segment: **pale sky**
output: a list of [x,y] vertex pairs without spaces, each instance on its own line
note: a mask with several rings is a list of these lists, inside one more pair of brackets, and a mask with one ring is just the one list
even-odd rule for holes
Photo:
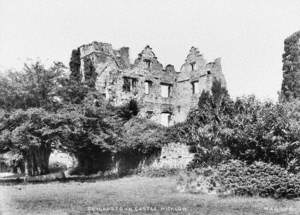
[[173,64],[178,71],[191,46],[196,46],[208,61],[218,57],[222,58],[223,71],[227,81],[229,93],[233,97],[254,94],[260,98],[277,99],[277,91],[281,90],[282,70],[281,56],[283,52],[283,42],[285,38],[294,32],[300,30],[300,0],[294,0],[94,0],[0,0],[0,68],[2,72],[11,68],[19,68],[30,59],[39,59],[45,63],[53,61],[61,61],[68,65],[72,49],[84,44],[94,41],[110,42],[116,50],[122,46],[129,46],[132,63],[140,51],[149,43],[162,65]]

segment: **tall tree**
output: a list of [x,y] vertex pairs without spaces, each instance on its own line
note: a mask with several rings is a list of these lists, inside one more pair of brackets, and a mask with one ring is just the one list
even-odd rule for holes
[[25,171],[26,175],[36,175],[48,173],[48,164],[51,151],[54,148],[59,136],[57,128],[59,124],[55,122],[52,114],[41,108],[34,108],[30,109],[24,110],[19,109],[9,114],[3,114],[0,120],[0,151],[9,151],[21,155],[25,165]]
[[228,94],[226,89],[222,87],[220,81],[214,80],[211,92],[203,91],[199,99],[198,106],[190,112],[185,122],[174,126],[174,131],[171,132],[171,135],[176,137],[174,140],[190,145],[192,153],[196,153],[193,165],[194,164],[206,165],[209,164],[215,164],[224,159],[228,158],[229,152],[222,144],[220,136],[222,130],[226,127],[224,121],[232,116],[234,110],[233,103]]
[[300,98],[300,50],[299,46],[300,36],[300,31],[294,33],[290,36],[284,40],[284,52],[282,56],[283,68],[283,78],[281,90],[281,94],[280,99],[283,101],[291,101],[291,100],[296,98]]
[[70,74],[70,80],[75,82],[80,83],[82,78],[82,75],[80,71],[81,62],[80,57],[80,49],[78,48],[79,49],[74,49],[72,52],[70,61],[69,65],[71,73]]
[[81,104],[77,104],[67,105],[61,109],[53,116],[53,120],[60,126],[55,130],[59,132],[58,136],[60,141],[58,145],[57,145],[60,149],[68,152],[74,154],[78,161],[78,165],[77,167],[78,173],[88,174],[108,169],[112,163],[112,156],[116,151],[117,148],[116,143],[121,140],[120,131],[121,127],[120,123],[121,119],[118,120],[115,110],[111,107],[96,93],[90,92]]
[[56,62],[49,68],[45,68],[39,61],[35,63],[30,65],[25,64],[23,71],[19,72],[11,72],[5,77],[0,77],[0,107],[7,110],[20,109],[37,108],[42,107],[48,109],[53,109],[56,104],[56,89],[60,84],[60,80],[63,78],[65,66],[62,63]]

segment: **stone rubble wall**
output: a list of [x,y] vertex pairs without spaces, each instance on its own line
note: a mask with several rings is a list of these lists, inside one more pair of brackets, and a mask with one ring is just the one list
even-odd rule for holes
[[189,162],[191,162],[194,157],[194,154],[189,152],[189,146],[179,143],[170,143],[167,145],[162,147],[162,149],[161,153],[159,157],[155,159],[153,163],[149,165],[150,167],[157,168],[174,168],[183,169],[187,166]]

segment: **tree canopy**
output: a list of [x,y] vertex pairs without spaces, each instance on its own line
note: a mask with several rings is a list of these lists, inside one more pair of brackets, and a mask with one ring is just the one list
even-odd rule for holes
[[11,72],[5,77],[0,77],[0,108],[8,110],[19,109],[38,108],[42,107],[46,109],[53,109],[57,103],[56,98],[56,91],[60,84],[61,79],[65,76],[65,66],[59,62],[55,62],[50,68],[46,68],[39,62],[29,65],[25,64],[23,71],[19,72]]
[[44,174],[48,172],[48,164],[49,158],[52,148],[54,148],[58,140],[57,138],[58,132],[56,129],[57,125],[53,121],[53,115],[41,108],[32,108],[25,110],[19,109],[9,114],[2,115],[0,122],[0,147],[1,151],[9,151],[21,155],[21,159],[24,161],[26,174],[31,175],[40,174]]

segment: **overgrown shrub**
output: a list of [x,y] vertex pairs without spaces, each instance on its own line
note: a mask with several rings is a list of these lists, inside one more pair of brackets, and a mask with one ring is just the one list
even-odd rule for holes
[[209,168],[197,169],[180,177],[179,182],[181,188],[190,192],[204,191],[209,192],[215,191],[220,194],[242,195],[267,197],[280,198],[295,198],[300,197],[300,175],[291,173],[277,165],[260,162],[255,162],[249,166],[244,162],[237,160],[232,160],[227,163],[221,164],[215,168]]
[[211,93],[203,92],[199,100],[198,108],[191,111],[186,122],[174,127],[175,131],[171,134],[177,137],[180,142],[190,145],[192,150],[195,154],[195,158],[189,166],[189,168],[194,168],[212,165],[216,165],[230,159],[238,159],[244,161],[250,164],[256,161],[270,162],[276,164],[293,172],[300,171],[300,130],[299,121],[295,120],[293,116],[299,116],[299,110],[296,108],[289,108],[290,104],[274,103],[270,102],[262,102],[258,100],[253,96],[243,98],[239,98],[234,101],[228,98],[226,91],[223,92],[219,84],[214,84],[216,89]]
[[226,164],[220,165],[218,168],[218,176],[220,177],[218,180],[224,190],[220,192],[229,191],[237,195],[258,195],[264,197],[270,196],[276,198],[295,198],[300,196],[300,176],[289,173],[283,168],[279,166],[261,162],[256,162],[249,166],[244,163],[240,161],[233,161]]
[[127,121],[137,115],[139,111],[138,103],[134,100],[133,99],[131,100],[126,104],[122,106],[121,106],[117,112],[118,115],[123,119]]
[[128,121],[123,125],[122,132],[122,141],[118,146],[120,151],[130,151],[136,153],[141,153],[146,155],[150,155],[157,152],[161,150],[162,145],[167,142],[166,137],[166,132],[164,127],[147,119],[136,117],[134,117]]
[[268,102],[263,103],[251,98],[249,99],[236,101],[235,105],[237,112],[234,117],[226,122],[226,129],[224,129],[220,135],[223,142],[230,150],[233,159],[238,159],[246,161],[249,163],[256,161],[264,161],[264,162],[277,164],[284,168],[289,168],[290,171],[298,171],[300,159],[299,161],[300,138],[299,127],[294,127],[289,117],[287,107],[285,104],[275,104]]

